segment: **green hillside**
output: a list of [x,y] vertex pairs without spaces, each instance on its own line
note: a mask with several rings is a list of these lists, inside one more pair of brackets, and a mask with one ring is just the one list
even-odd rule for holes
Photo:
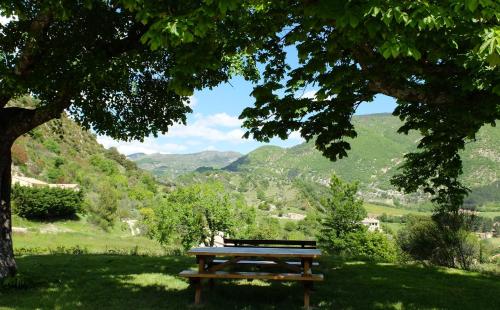
[[241,157],[241,153],[233,152],[205,151],[203,152],[188,154],[147,154],[139,153],[128,156],[131,160],[135,161],[138,166],[142,169],[149,170],[155,175],[163,179],[172,179],[179,175],[199,169],[222,168],[228,165],[237,159]]
[[[397,130],[401,125],[400,120],[389,113],[354,117],[354,122],[359,136],[351,142],[352,149],[349,153],[349,157],[335,162],[329,161],[316,150],[313,143],[305,143],[286,149],[274,146],[266,146],[259,148],[235,161],[221,170],[201,173],[191,173],[178,178],[177,182],[186,183],[207,178],[217,178],[224,181],[228,185],[244,194],[250,203],[259,203],[265,201],[275,204],[293,205],[295,208],[306,209],[309,203],[307,197],[319,194],[322,190],[318,184],[326,185],[331,175],[336,174],[346,181],[358,181],[360,185],[360,193],[366,201],[388,204],[415,204],[425,202],[427,197],[418,194],[412,195],[403,195],[390,185],[390,178],[396,173],[405,153],[415,150],[419,137],[417,133],[406,135],[398,134]],[[490,202],[500,202],[499,178],[500,174],[500,129],[487,126],[480,131],[475,142],[468,144],[462,155],[464,166],[463,182],[474,190],[468,200],[470,204],[480,205]]]
[[[116,224],[121,220],[139,218],[138,209],[149,202],[158,190],[158,184],[150,173],[137,168],[137,165],[112,148],[107,150],[98,144],[94,135],[84,130],[69,118],[64,116],[59,120],[52,121],[39,127],[18,139],[12,147],[13,165],[13,174],[32,178],[51,183],[77,183],[84,193],[86,214],[92,218],[93,213],[98,213],[100,208],[99,199],[102,195],[111,195],[117,202],[118,207],[114,215]],[[99,214],[95,214],[94,219],[98,219]]]

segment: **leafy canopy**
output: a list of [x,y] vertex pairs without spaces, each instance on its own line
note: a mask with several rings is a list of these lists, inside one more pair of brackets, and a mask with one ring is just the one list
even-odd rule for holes
[[[314,140],[318,149],[333,160],[346,156],[350,146],[345,138],[354,138],[357,134],[351,119],[359,103],[372,101],[375,95],[381,93],[396,98],[398,105],[394,113],[405,122],[398,132],[405,133],[415,129],[424,136],[418,143],[418,151],[407,155],[400,174],[392,180],[395,185],[409,193],[421,189],[433,195],[445,209],[457,210],[467,192],[458,179],[462,171],[462,163],[458,154],[467,141],[474,140],[477,131],[485,124],[494,124],[500,115],[500,2],[487,0],[407,1],[274,1],[267,7],[268,13],[273,15],[273,25],[258,54],[258,59],[266,63],[262,79],[253,92],[256,106],[247,108],[241,115],[248,130],[247,134],[265,142],[275,136],[284,138],[297,129],[306,140]],[[299,64],[293,69],[286,62],[285,53],[287,47],[297,47]],[[317,89],[314,99],[301,96],[308,87]]]
[[[414,129],[424,136],[418,143],[418,152],[407,154],[400,174],[393,179],[393,184],[409,193],[421,189],[431,194],[444,209],[456,211],[468,191],[458,180],[462,172],[462,163],[458,153],[469,139],[473,141],[477,132],[485,123],[494,125],[500,114],[499,102],[500,96],[500,2],[491,0],[399,1],[376,0],[364,1],[353,0],[347,1],[262,1],[208,0],[191,4],[188,10],[165,10],[169,2],[161,1],[154,5],[142,0],[125,0],[125,7],[135,12],[141,21],[153,24],[142,38],[153,49],[185,45],[209,38],[225,51],[223,59],[230,59],[229,72],[239,72],[256,82],[255,64],[262,64],[261,76],[252,94],[255,98],[255,106],[245,109],[241,116],[248,131],[246,137],[252,136],[260,141],[268,141],[273,137],[285,138],[293,131],[299,131],[306,140],[314,140],[318,149],[333,160],[346,156],[350,146],[346,139],[358,135],[350,119],[360,103],[372,101],[375,95],[381,93],[398,99],[398,107],[394,113],[405,122],[399,131],[404,134]],[[293,68],[287,62],[286,56],[288,48],[297,48],[299,64]],[[317,92],[312,99],[301,96],[309,86]]]
[[[198,9],[209,4],[200,4],[196,1],[142,3],[142,1],[109,1],[95,0],[73,1],[47,1],[4,1],[0,3],[0,15],[11,18],[10,22],[0,26],[0,128],[11,141],[42,123],[57,117],[65,110],[70,112],[74,118],[87,128],[92,128],[98,133],[121,139],[142,139],[148,135],[167,131],[170,126],[177,122],[185,122],[185,114],[191,112],[188,96],[196,89],[214,86],[229,79],[242,65],[233,66],[240,42],[249,39],[243,38],[230,41],[225,37],[234,37],[231,33],[222,31],[220,27],[214,32],[202,31],[197,33],[196,40],[183,29],[181,24],[169,26],[170,31],[166,31],[164,19],[190,21],[183,16],[188,13],[195,14],[201,25],[210,23],[209,16],[197,16]],[[37,107],[28,109],[9,106],[8,102],[29,93],[40,101]],[[166,17],[158,21],[154,20],[155,15]]]
[[246,226],[252,225],[256,214],[247,214],[243,205],[241,209],[238,202],[233,199],[226,193],[222,184],[217,182],[206,182],[176,189],[164,198],[158,198],[150,213],[145,215],[145,221],[150,231],[150,235],[163,244],[167,245],[179,241],[186,250],[201,243],[213,247],[216,234],[222,233],[225,235],[244,230]]
[[[40,99],[40,109],[6,119],[15,120],[20,127],[14,134],[23,133],[68,108],[77,120],[100,133],[123,139],[134,138],[140,139],[152,133],[164,132],[175,122],[185,122],[185,114],[190,111],[185,102],[195,89],[215,86],[238,73],[258,83],[253,92],[255,106],[246,109],[241,115],[248,130],[246,134],[264,142],[275,136],[283,138],[297,129],[306,140],[314,140],[318,149],[333,160],[346,156],[350,146],[346,139],[358,135],[350,119],[357,106],[380,93],[397,98],[398,106],[395,112],[405,123],[400,129],[401,134],[417,129],[422,135],[418,152],[408,154],[399,174],[392,183],[408,192],[421,189],[434,195],[443,208],[457,210],[467,192],[459,180],[462,164],[458,153],[484,124],[494,124],[499,117],[500,75],[498,68],[500,61],[500,2],[491,0],[399,1],[376,0],[364,1],[264,1],[254,0],[156,1],[132,0],[110,1],[13,1],[0,3],[0,15],[18,17],[0,28],[0,104],[28,92]],[[300,63],[292,69],[286,61],[286,49],[296,47]],[[300,96],[307,86],[317,90],[313,99]],[[259,63],[263,64],[260,79],[256,69]]]

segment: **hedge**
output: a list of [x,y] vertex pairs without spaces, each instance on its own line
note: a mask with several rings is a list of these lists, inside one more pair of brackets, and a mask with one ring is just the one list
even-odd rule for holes
[[30,187],[15,185],[12,189],[12,199],[14,203],[14,212],[20,216],[28,219],[43,220],[68,219],[75,217],[77,212],[82,211],[83,199],[83,192],[67,189],[44,187]]

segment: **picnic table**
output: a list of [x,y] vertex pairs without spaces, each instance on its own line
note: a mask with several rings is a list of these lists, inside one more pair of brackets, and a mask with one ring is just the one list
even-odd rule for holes
[[[323,275],[311,272],[314,265],[314,259],[321,257],[321,251],[317,249],[268,247],[200,247],[191,249],[187,254],[195,256],[198,264],[198,270],[184,270],[178,275],[188,278],[195,286],[195,304],[199,304],[201,300],[202,279],[241,279],[254,279],[288,281],[298,281],[304,283],[304,307],[309,309],[310,301],[310,291],[314,282],[323,280]],[[241,271],[241,267],[250,265],[272,267],[282,270],[279,272],[257,272]],[[216,259],[217,257],[226,259]]]

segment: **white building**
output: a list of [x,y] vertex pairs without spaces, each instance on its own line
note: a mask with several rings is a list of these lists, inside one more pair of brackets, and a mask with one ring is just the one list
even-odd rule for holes
[[380,226],[380,222],[378,219],[374,218],[366,218],[362,220],[362,224],[366,226],[368,229],[368,231],[379,231],[381,230]]

